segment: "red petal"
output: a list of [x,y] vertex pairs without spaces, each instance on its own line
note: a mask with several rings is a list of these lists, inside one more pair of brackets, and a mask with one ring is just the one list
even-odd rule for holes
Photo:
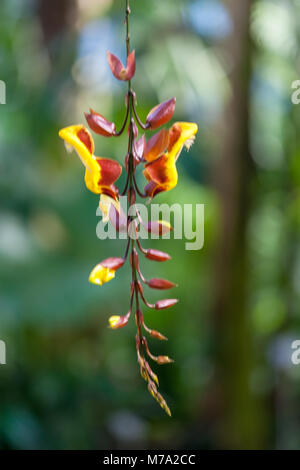
[[150,162],[156,159],[160,154],[164,153],[164,152],[168,146],[169,136],[169,131],[163,129],[153,136],[151,137],[147,143],[144,153],[144,158],[149,162]]
[[147,117],[146,122],[151,129],[155,129],[167,123],[172,117],[174,113],[176,104],[176,98],[173,98],[160,104],[151,110]]
[[168,168],[168,159],[167,155],[164,154],[160,156],[160,157],[153,161],[145,165],[145,169],[148,176],[152,180],[157,183],[161,184],[168,183],[170,179],[170,168]]
[[174,124],[171,128],[169,132],[169,136],[168,151],[169,153],[171,151],[174,145],[180,137],[182,131],[180,126],[178,124]]
[[101,186],[109,186],[113,184],[120,176],[122,171],[122,168],[120,164],[114,160],[109,159],[105,158],[97,158],[97,162],[99,165],[101,169],[101,174],[100,179],[98,183]]
[[92,153],[93,146],[90,134],[83,128],[77,132],[77,134],[78,138],[82,141],[85,146],[86,146],[90,153]]
[[116,126],[101,115],[95,112],[94,110],[90,109],[90,113],[85,113],[85,115],[87,122],[89,126],[94,132],[103,136],[109,137],[115,134]]

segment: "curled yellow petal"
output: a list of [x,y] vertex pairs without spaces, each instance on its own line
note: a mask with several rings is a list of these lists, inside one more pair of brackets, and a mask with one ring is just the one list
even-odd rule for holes
[[64,128],[59,131],[59,135],[64,141],[66,147],[69,152],[74,149],[77,153],[81,161],[85,167],[85,183],[87,188],[92,192],[96,194],[100,194],[105,192],[115,194],[115,189],[112,184],[118,179],[122,171],[121,165],[117,162],[111,159],[94,156],[94,152],[95,148],[93,139],[90,133],[86,127],[80,124]]
[[90,274],[89,278],[89,282],[100,286],[105,283],[109,282],[111,280],[115,277],[115,270],[110,269],[101,265],[102,264],[97,264]]
[[74,125],[64,128],[59,131],[59,136],[64,140],[66,147],[70,152],[73,148],[77,153],[83,164],[87,170],[91,172],[97,165],[93,157],[94,151],[94,142],[92,137],[89,131],[83,125],[79,124],[80,125]]
[[169,145],[167,154],[169,158],[177,160],[180,154],[183,147],[185,146],[189,149],[193,143],[197,132],[198,128],[197,124],[193,123],[181,122],[176,122],[172,127],[170,131]]

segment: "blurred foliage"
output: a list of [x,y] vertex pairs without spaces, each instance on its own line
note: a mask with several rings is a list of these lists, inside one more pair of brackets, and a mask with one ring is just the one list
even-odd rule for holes
[[[133,323],[117,333],[106,329],[109,315],[126,313],[128,304],[129,272],[126,268],[118,272],[116,280],[99,289],[86,281],[91,268],[104,257],[123,254],[124,241],[99,241],[95,234],[97,198],[84,187],[80,162],[73,155],[67,156],[57,134],[59,127],[84,121],[83,112],[91,107],[119,124],[124,114],[124,86],[113,79],[106,63],[106,49],[124,57],[123,0],[86,0],[63,2],[69,8],[64,27],[47,36],[41,11],[48,2],[49,26],[57,19],[51,12],[51,2],[39,1],[3,0],[0,4],[0,48],[1,78],[7,85],[7,105],[0,105],[0,278],[0,338],[7,343],[7,365],[0,367],[0,447],[14,449],[215,448],[219,446],[215,430],[201,419],[212,393],[211,381],[216,367],[210,313],[214,290],[212,271],[214,244],[219,223],[218,206],[210,175],[222,142],[216,130],[223,109],[232,92],[227,78],[229,63],[219,47],[234,27],[225,5],[216,0],[132,0],[132,44],[137,54],[137,71],[134,81],[140,115],[143,119],[155,104],[172,96],[177,95],[176,120],[191,120],[199,123],[199,132],[195,145],[179,159],[180,183],[172,192],[159,196],[159,202],[205,203],[205,247],[199,252],[185,251],[184,240],[148,241],[146,245],[168,251],[174,258],[164,265],[142,263],[145,275],[166,277],[178,282],[179,305],[168,312],[144,312],[148,324],[169,336],[169,345],[155,344],[156,351],[175,357],[176,363],[161,370],[161,388],[173,411],[173,420],[167,419],[145,390],[137,369]],[[260,0],[252,3],[251,26],[253,57],[251,75],[251,153],[256,169],[251,193],[252,205],[247,226],[247,242],[250,265],[247,305],[254,334],[256,360],[250,387],[253,394],[261,397],[266,411],[265,447],[300,448],[299,425],[300,369],[290,365],[290,343],[300,335],[300,276],[299,109],[291,104],[291,82],[299,78],[300,1]],[[127,136],[117,140],[95,137],[97,154],[124,160]]]

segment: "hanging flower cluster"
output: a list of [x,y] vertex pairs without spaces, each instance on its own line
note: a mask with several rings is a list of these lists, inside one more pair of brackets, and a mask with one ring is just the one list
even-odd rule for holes
[[[170,129],[161,129],[146,142],[145,134],[138,138],[138,125],[145,131],[153,131],[167,124],[174,114],[177,99],[173,98],[158,105],[150,111],[144,124],[139,118],[136,108],[136,97],[131,81],[135,73],[135,51],[130,52],[129,31],[129,0],[126,0],[126,31],[127,59],[126,66],[113,54],[107,53],[109,67],[116,79],[128,82],[128,91],[126,95],[126,113],[124,121],[119,131],[116,130],[116,125],[92,109],[85,115],[88,126],[95,133],[105,137],[118,137],[123,133],[128,122],[128,150],[123,163],[127,174],[125,187],[120,194],[115,184],[122,172],[121,164],[112,159],[94,156],[95,147],[91,132],[82,124],[69,126],[60,130],[58,135],[64,140],[67,151],[76,151],[85,168],[85,184],[90,191],[100,195],[99,205],[104,222],[111,221],[118,230],[127,230],[129,235],[125,255],[121,258],[115,257],[107,258],[96,265],[90,273],[89,282],[101,286],[114,278],[116,271],[122,267],[129,256],[132,274],[130,290],[130,306],[127,314],[122,316],[114,315],[109,318],[109,326],[115,330],[126,326],[133,312],[137,327],[136,343],[137,357],[141,375],[147,383],[149,392],[158,402],[168,415],[171,415],[168,405],[158,390],[158,378],[149,365],[148,358],[159,364],[167,364],[173,362],[168,356],[155,356],[150,352],[144,332],[159,340],[168,340],[161,333],[146,326],[141,307],[141,303],[152,309],[161,310],[169,308],[178,303],[177,299],[164,299],[152,304],[147,301],[144,294],[143,284],[153,289],[166,290],[176,286],[173,282],[159,278],[145,279],[139,267],[139,252],[151,261],[164,262],[171,258],[168,254],[158,250],[143,248],[137,236],[130,236],[130,225],[136,233],[141,218],[136,207],[136,195],[150,200],[163,191],[168,191],[176,186],[178,179],[176,164],[183,147],[190,148],[197,132],[197,125],[192,123],[178,122],[172,125]],[[149,233],[164,234],[171,230],[171,225],[163,221],[150,221],[147,226]],[[136,208],[136,217],[124,214],[120,206],[119,196],[127,194],[129,205]],[[144,165],[143,173],[147,181],[143,192],[138,188],[135,176],[138,165]]]

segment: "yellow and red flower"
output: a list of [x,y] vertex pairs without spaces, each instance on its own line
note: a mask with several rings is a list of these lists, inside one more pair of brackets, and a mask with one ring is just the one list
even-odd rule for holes
[[110,317],[108,321],[109,323],[109,327],[114,330],[122,328],[127,325],[130,317],[130,313],[131,313],[130,311],[127,315],[123,316],[114,315]]
[[[168,191],[172,189],[177,185],[178,177],[176,166],[177,160],[184,146],[189,149],[193,143],[198,129],[197,124],[192,123],[178,122],[173,125],[168,134],[168,143],[166,146],[166,136],[160,132],[158,136],[152,137],[152,145],[149,140],[144,156],[146,161],[145,168],[143,173],[148,182],[145,188],[145,193],[152,198],[157,194],[163,191]],[[164,147],[167,147],[167,151],[163,153]]]
[[64,141],[68,151],[75,149],[80,159],[85,167],[85,183],[87,188],[92,192],[96,194],[106,194],[116,199],[118,194],[118,190],[114,185],[115,181],[121,176],[122,168],[120,164],[114,160],[95,156],[94,153],[95,148],[93,139],[90,133],[86,127],[80,124],[67,127],[60,130],[59,135]]
[[89,278],[89,282],[101,286],[105,283],[109,282],[111,280],[115,277],[115,273],[118,269],[122,267],[125,261],[124,258],[109,258],[104,260],[95,266],[90,274]]

